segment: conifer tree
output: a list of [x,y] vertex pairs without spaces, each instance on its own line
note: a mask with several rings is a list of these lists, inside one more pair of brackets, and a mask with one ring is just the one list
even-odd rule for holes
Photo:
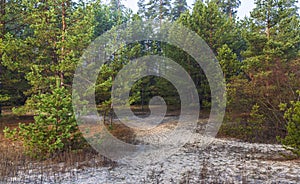
[[9,137],[14,136],[24,141],[24,145],[26,149],[31,156],[44,157],[59,151],[63,151],[70,148],[77,147],[78,143],[81,139],[74,114],[72,110],[72,105],[70,89],[74,72],[83,51],[92,40],[94,28],[94,15],[91,10],[92,6],[83,4],[75,4],[69,0],[44,1],[40,2],[28,0],[29,1],[23,1],[27,11],[23,21],[29,26],[31,34],[25,38],[15,37],[9,33],[5,38],[5,45],[3,49],[3,63],[10,69],[20,73],[24,73],[31,86],[30,90],[26,93],[31,95],[26,102],[25,111],[34,111],[35,118],[35,122],[28,125],[20,124],[19,130],[12,130],[6,129],[6,135]]
[[276,137],[279,139],[286,149],[290,150],[299,157],[300,157],[300,92],[298,89],[297,93],[298,97],[294,100],[290,102],[288,103],[290,104],[281,104],[280,106],[281,110],[285,110],[284,117],[287,121],[287,125],[286,126],[287,130],[287,134],[282,140],[280,137]]
[[149,19],[159,20],[161,21],[166,19],[170,19],[171,11],[171,4],[169,0],[151,0],[146,4],[147,12],[147,17],[151,18]]
[[237,56],[226,44],[219,48],[218,50],[218,54],[217,58],[220,64],[225,77],[228,82],[232,76],[237,76],[240,71],[240,64],[241,66],[240,60],[239,62]]
[[[202,3],[201,1],[197,1],[195,4],[191,17],[190,25],[189,25],[191,29],[195,31],[198,35],[202,37],[214,52],[217,53],[217,49],[221,47],[224,43],[225,44],[224,40],[228,37],[229,37],[230,30],[232,30],[232,26],[229,20],[225,17],[223,13],[219,11],[219,7],[216,3],[212,1],[207,4]],[[226,44],[230,45],[230,43]]]
[[246,68],[250,69],[250,68],[254,69],[255,66],[260,67],[266,67],[276,59],[290,60],[295,58],[299,49],[300,37],[300,32],[299,28],[300,22],[299,16],[297,13],[297,9],[295,1],[288,1],[260,0],[256,0],[256,7],[251,13],[251,17],[245,25],[247,28],[247,32],[245,33],[246,39],[248,43],[248,50],[244,53]]
[[2,60],[5,44],[5,40],[6,34],[10,34],[16,37],[24,37],[28,34],[27,29],[28,31],[28,27],[23,23],[24,13],[22,9],[22,0],[1,0],[0,3],[0,116],[2,108],[1,110],[2,105],[7,105],[11,106],[23,104],[27,96],[23,92],[28,88],[28,84],[24,77],[24,75],[15,71],[9,70],[4,64]]
[[[243,73],[240,77],[244,79],[240,81],[236,80],[231,86],[238,86],[233,91],[239,91],[239,96],[234,100],[243,101],[254,106],[258,109],[255,116],[249,117],[248,122],[253,122],[250,118],[257,116],[265,118],[263,124],[264,129],[261,134],[266,139],[274,139],[278,135],[285,135],[285,121],[278,105],[283,102],[287,103],[295,99],[296,90],[299,89],[299,79],[295,79],[295,71],[299,70],[300,65],[297,58],[299,50],[299,37],[300,33],[299,26],[299,18],[295,1],[288,1],[282,0],[278,1],[272,0],[255,0],[256,7],[251,13],[251,18],[246,18],[243,22],[244,26],[243,33],[247,44],[247,48],[242,54],[243,59],[242,66]],[[248,106],[244,113],[250,112],[252,107]]]
[[145,0],[138,0],[137,4],[138,6],[138,13],[137,11],[138,15],[142,18],[146,18],[149,19],[148,14],[146,12],[146,5]]
[[229,17],[232,19],[236,14],[237,12],[237,10],[241,4],[241,1],[239,0],[215,0],[218,5],[223,13],[224,13]]
[[173,2],[172,15],[172,19],[173,21],[178,19],[182,13],[186,12],[188,10],[188,6],[186,0],[176,0]]
[[111,21],[116,25],[124,23],[129,20],[130,16],[131,16],[132,12],[130,9],[126,8],[124,4],[122,4],[122,0],[111,0],[109,5],[110,9],[110,12],[106,12],[108,13],[107,15],[111,16]]

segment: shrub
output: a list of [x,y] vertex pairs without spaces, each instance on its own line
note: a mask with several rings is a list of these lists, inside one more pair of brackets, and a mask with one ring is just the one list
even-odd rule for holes
[[227,114],[225,121],[222,125],[220,129],[219,135],[224,136],[229,136],[249,142],[269,142],[266,140],[264,140],[264,134],[266,131],[264,124],[265,119],[264,115],[260,113],[260,108],[261,107],[256,104],[252,106],[252,108],[250,114],[246,114],[242,115],[238,118],[236,117],[232,118]]
[[300,95],[300,91],[296,91],[299,95],[299,97],[297,101],[291,101],[290,106],[291,107],[287,108],[287,104],[281,104],[280,106],[282,110],[285,110],[284,116],[285,118],[288,122],[286,127],[287,131],[287,133],[286,137],[282,139],[280,138],[278,138],[284,146],[286,149],[290,150],[297,155],[300,156],[300,100],[299,102]]
[[34,117],[35,122],[28,124],[19,124],[19,128],[11,130],[9,128],[5,128],[4,132],[6,137],[12,139],[17,140],[22,140],[27,154],[33,157],[40,158],[44,158],[53,154],[57,152],[62,151],[69,149],[74,149],[78,148],[81,144],[83,139],[80,132],[79,132],[74,113],[73,112],[71,95],[67,89],[63,87],[52,88],[50,93],[42,94],[36,96],[36,105],[37,109],[36,114]]

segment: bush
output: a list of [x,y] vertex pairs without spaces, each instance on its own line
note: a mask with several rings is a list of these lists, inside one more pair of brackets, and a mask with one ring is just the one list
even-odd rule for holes
[[300,156],[300,100],[299,102],[300,95],[300,91],[296,91],[299,95],[299,97],[297,101],[291,101],[290,106],[288,109],[286,104],[281,104],[280,106],[282,110],[285,110],[284,118],[288,121],[286,128],[287,128],[287,133],[286,137],[282,139],[280,138],[278,138],[284,146],[286,149],[290,150],[297,155]]
[[256,104],[252,106],[252,108],[250,114],[246,114],[242,115],[238,118],[236,117],[232,118],[227,114],[225,121],[222,125],[220,129],[219,134],[221,136],[228,136],[243,140],[243,141],[252,142],[266,142],[270,143],[269,141],[273,142],[271,141],[273,140],[264,140],[266,139],[264,135],[267,130],[264,126],[264,123],[265,119],[264,115],[260,113],[260,108],[261,107]]
[[83,139],[80,132],[79,132],[72,106],[72,100],[71,95],[68,90],[63,87],[59,87],[53,88],[51,88],[52,93],[41,94],[36,96],[36,105],[37,109],[36,114],[34,118],[35,122],[28,124],[19,124],[19,128],[11,130],[9,128],[5,128],[4,132],[6,137],[12,139],[17,140],[22,140],[27,154],[33,157],[40,158],[44,158],[53,154],[57,152],[62,151],[69,149],[74,149],[83,144],[80,144]]

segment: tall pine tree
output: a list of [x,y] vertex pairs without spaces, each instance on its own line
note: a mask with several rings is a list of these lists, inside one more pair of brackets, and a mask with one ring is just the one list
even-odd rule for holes
[[163,21],[162,20],[170,19],[171,11],[171,4],[169,0],[150,0],[146,5],[147,12],[146,17],[148,17],[151,19]]
[[137,12],[140,17],[149,19],[148,14],[146,12],[146,5],[145,0],[138,0],[137,4],[138,8],[138,12]]
[[171,13],[172,11],[172,19],[173,21],[178,19],[182,13],[186,12],[188,10],[188,6],[186,0],[175,0],[173,3],[173,7]]
[[[300,20],[297,12],[296,1],[276,0],[255,0],[256,7],[251,13],[251,17],[243,20],[244,27],[243,34],[247,43],[247,49],[242,54],[243,58],[242,67],[244,75],[240,76],[241,80],[237,80],[230,86],[235,86],[231,91],[238,93],[235,98],[236,101],[241,101],[249,105],[241,108],[244,112],[252,114],[247,119],[248,123],[254,123],[258,116],[265,120],[261,122],[263,128],[258,132],[260,138],[273,140],[277,135],[285,135],[285,121],[278,105],[283,102],[287,103],[296,99],[296,91],[299,87],[300,82],[295,72],[300,70],[300,65],[297,59],[299,51],[300,31]],[[254,114],[251,109],[256,109]]]
[[227,15],[232,19],[235,15],[236,17],[237,10],[241,4],[241,1],[239,0],[215,0],[216,2],[219,6],[221,11],[225,13]]
[[28,84],[24,77],[24,74],[13,71],[6,67],[3,62],[2,59],[3,54],[6,43],[5,41],[7,33],[17,38],[22,38],[28,36],[28,27],[23,21],[25,14],[23,9],[23,5],[21,0],[1,0],[0,3],[0,116],[2,108],[1,110],[2,105],[6,105],[10,106],[21,105],[25,102],[26,96],[23,92],[28,88]]
[[20,124],[19,129],[12,130],[6,129],[5,132],[8,137],[14,136],[23,141],[26,151],[32,156],[44,158],[58,151],[63,151],[67,149],[77,148],[81,139],[74,113],[73,112],[70,88],[72,84],[72,80],[75,69],[84,50],[90,44],[94,31],[94,15],[90,5],[80,4],[76,4],[69,0],[43,1],[23,1],[26,11],[23,22],[29,26],[31,34],[24,38],[20,37],[16,37],[10,34],[5,37],[3,51],[3,63],[10,69],[25,74],[26,78],[29,82],[32,88],[26,93],[31,95],[26,102],[25,110],[34,112],[34,123],[26,124]]

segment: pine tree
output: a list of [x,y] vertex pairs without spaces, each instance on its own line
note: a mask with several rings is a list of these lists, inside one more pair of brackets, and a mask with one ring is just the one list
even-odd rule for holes
[[251,17],[245,25],[247,27],[246,38],[249,46],[246,52],[244,53],[246,68],[250,68],[254,69],[255,66],[260,67],[266,67],[275,59],[279,59],[290,60],[296,57],[298,51],[300,40],[300,32],[299,28],[300,22],[295,1],[285,1],[263,0],[256,0],[256,7],[251,13]]
[[0,3],[0,116],[2,108],[1,110],[2,105],[6,105],[10,106],[21,105],[25,102],[26,96],[23,92],[28,88],[28,84],[24,77],[24,75],[16,71],[12,71],[7,68],[4,64],[2,60],[5,44],[5,38],[7,34],[13,35],[15,37],[23,37],[27,35],[28,26],[23,23],[24,14],[22,8],[22,0],[1,0]]
[[[299,87],[299,79],[295,79],[295,71],[300,70],[299,61],[297,57],[299,50],[299,34],[300,36],[299,23],[300,20],[297,11],[295,1],[291,1],[259,0],[255,1],[256,6],[251,13],[251,17],[243,20],[244,27],[243,34],[247,43],[247,49],[242,53],[243,59],[242,65],[243,73],[239,78],[246,79],[231,83],[231,86],[240,86],[231,91],[239,91],[239,96],[234,100],[246,102],[246,104],[251,104],[248,109],[243,107],[245,113],[249,113],[254,105],[258,107],[257,116],[263,116],[264,120],[263,125],[264,129],[262,134],[265,139],[274,139],[275,135],[285,135],[285,121],[278,105],[283,102],[287,103],[295,98],[296,91]],[[247,118],[248,123],[254,122],[251,116]]]
[[[91,13],[85,16],[82,16],[89,10],[79,7],[74,10],[71,1],[65,0],[60,1],[46,1],[43,3],[36,3],[28,1],[26,5],[28,9],[24,23],[29,24],[32,34],[24,39],[11,36],[7,37],[6,43],[10,43],[4,47],[4,64],[11,69],[24,73],[26,73],[26,77],[32,87],[30,93],[34,93],[47,92],[49,88],[50,84],[54,85],[58,79],[63,87],[63,85],[69,86],[72,79],[72,75],[78,60],[87,44],[90,43],[93,29],[93,18]],[[78,35],[81,35],[79,39]],[[36,18],[38,15],[39,19]]]
[[137,2],[138,8],[138,12],[137,13],[140,17],[149,19],[149,17],[146,17],[146,13],[147,15],[146,10],[146,5],[145,0],[140,0]]
[[225,77],[227,81],[230,80],[231,77],[236,76],[237,76],[240,71],[240,66],[241,64],[239,60],[238,62],[237,55],[228,47],[229,46],[225,44],[220,48],[218,50],[218,54],[217,58],[220,64],[224,74],[224,78]]
[[[199,1],[198,0],[195,4],[191,17],[190,25],[189,25],[193,31],[195,31],[198,35],[202,37],[214,52],[217,53],[217,49],[221,47],[225,44],[225,41],[230,34],[229,34],[232,30],[232,24],[219,10],[219,9],[218,5],[214,2],[208,2],[208,4],[205,4]],[[226,44],[230,45],[230,43]]]
[[9,68],[24,74],[32,87],[26,93],[31,95],[26,102],[25,110],[33,111],[35,116],[35,123],[27,125],[21,123],[18,131],[16,130],[12,131],[6,130],[7,135],[17,136],[24,141],[24,145],[29,154],[40,157],[70,148],[76,147],[76,142],[82,139],[78,136],[78,129],[72,109],[72,105],[70,89],[72,82],[74,71],[84,50],[92,40],[94,29],[94,15],[90,5],[80,4],[77,5],[68,0],[49,1],[40,2],[30,1],[24,1],[24,5],[27,10],[23,20],[25,24],[29,25],[31,34],[24,38],[19,38],[9,34],[5,38],[5,45],[3,49],[3,62]]
[[127,12],[128,10],[124,5],[123,3],[122,5],[122,0],[110,0],[110,13],[107,15],[111,15],[112,17],[111,21],[115,23],[116,24],[120,24],[125,22],[129,19],[124,19],[128,17],[124,16]]
[[237,10],[241,4],[241,1],[239,0],[215,0],[219,7],[220,7],[221,11],[225,13],[226,15],[232,19],[232,18],[236,16]]
[[186,0],[176,0],[173,2],[172,15],[172,19],[173,21],[178,19],[182,13],[186,12],[188,10],[188,6]]
[[[220,7],[215,1],[211,1],[206,4],[201,1],[196,1],[191,14],[185,13],[177,20],[181,23],[197,33],[200,37],[206,41],[206,42],[217,56],[219,56],[220,62],[224,71],[227,82],[233,76],[237,75],[240,69],[238,65],[240,57],[240,53],[245,49],[245,42],[241,35],[240,26],[234,21],[229,19],[224,13],[220,11]],[[188,62],[184,65],[192,66],[188,70],[196,84],[198,88],[199,97],[203,106],[209,106],[210,97],[210,93],[209,84],[205,76],[204,72],[200,70],[196,66],[191,64],[193,60],[187,55],[183,61]],[[234,67],[233,71],[230,71],[232,66]]]
[[285,110],[284,117],[287,121],[287,125],[286,126],[287,130],[287,134],[285,138],[282,139],[278,137],[278,138],[284,146],[286,149],[290,150],[299,157],[300,157],[300,91],[297,91],[298,97],[294,100],[290,102],[289,103],[289,108],[287,104],[280,104],[281,110]]
[[[278,29],[278,27],[285,19],[289,19],[289,20],[294,17],[298,17],[297,11],[298,9],[296,5],[296,0],[286,1],[288,0],[282,0],[278,1],[272,0],[256,0],[255,2],[256,6],[252,12],[251,13],[251,18],[253,18],[256,29],[258,29],[254,31],[262,30],[260,32],[265,34],[268,40],[272,39],[272,37],[276,35],[276,31],[274,30]],[[285,25],[288,26],[290,25]]]
[[111,10],[112,12],[116,12],[121,11],[122,13],[122,9],[126,8],[125,7],[122,3],[122,0],[110,0],[110,4]]
[[166,20],[170,19],[171,11],[171,4],[169,0],[150,0],[146,5],[147,12],[146,17],[148,17],[151,19],[158,20],[163,21],[161,20]]

